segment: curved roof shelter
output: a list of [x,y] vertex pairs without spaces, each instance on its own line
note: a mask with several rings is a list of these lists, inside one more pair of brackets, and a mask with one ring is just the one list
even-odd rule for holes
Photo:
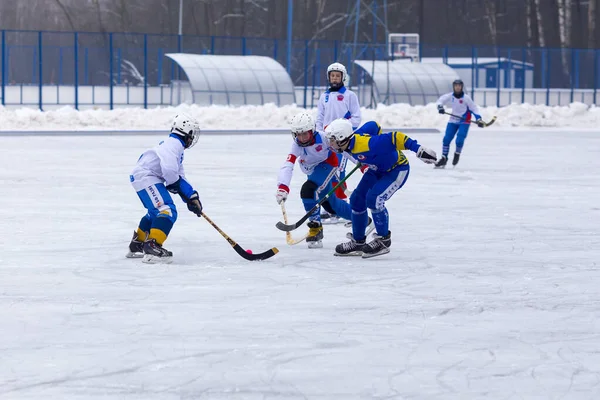
[[260,105],[268,103],[273,103],[279,106],[295,103],[295,94],[292,80],[283,66],[272,58],[261,56],[240,56],[204,55],[181,53],[170,53],[165,55],[175,61],[184,71],[188,78],[192,92],[193,103],[200,105],[210,105],[214,104],[229,105]]
[[398,103],[404,103],[412,105],[424,105],[435,101],[443,94],[452,91],[452,81],[459,78],[458,74],[450,67],[442,63],[429,63],[425,64],[403,60],[385,61],[357,60],[353,62],[359,66],[370,79],[374,89],[377,103],[389,104]]

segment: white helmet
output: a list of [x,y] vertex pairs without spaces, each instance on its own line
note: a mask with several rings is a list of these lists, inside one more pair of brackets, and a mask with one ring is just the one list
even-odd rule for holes
[[[291,131],[292,135],[297,144],[303,147],[311,145],[313,141],[314,137],[314,132],[316,128],[315,120],[311,114],[305,111],[296,114],[290,121]],[[311,138],[306,142],[299,142],[297,136],[302,133],[311,131]]]
[[183,138],[185,145],[183,146],[187,149],[194,146],[198,140],[200,132],[200,128],[199,124],[197,120],[185,114],[178,114],[174,119],[172,124],[171,133],[175,134]]
[[325,130],[325,135],[329,142],[331,147],[338,152],[342,151],[342,146],[347,144],[354,133],[351,122],[349,120],[342,118],[333,121],[329,124]]
[[[341,88],[344,84],[347,84],[348,80],[347,72],[345,66],[340,63],[336,62],[328,66],[327,71],[327,81],[332,88],[337,89]],[[332,72],[333,71],[337,71],[341,72],[342,76],[342,80],[341,83],[337,84],[332,84],[330,81],[330,72]]]

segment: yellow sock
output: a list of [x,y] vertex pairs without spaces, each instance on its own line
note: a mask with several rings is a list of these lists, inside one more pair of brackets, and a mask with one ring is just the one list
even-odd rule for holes
[[146,232],[142,230],[138,227],[137,230],[137,240],[143,242],[145,241],[147,237],[147,233]]
[[155,239],[158,244],[162,245],[167,238],[167,235],[162,231],[160,229],[152,228],[148,237],[148,239]]

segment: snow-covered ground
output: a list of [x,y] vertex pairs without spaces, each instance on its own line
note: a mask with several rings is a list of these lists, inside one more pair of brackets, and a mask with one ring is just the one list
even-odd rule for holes
[[[130,237],[144,211],[128,181],[129,172],[141,152],[158,141],[158,137],[0,137],[0,181],[3,187],[0,205],[0,399],[384,399],[600,399],[600,235],[599,132],[495,132],[472,129],[457,169],[435,170],[409,155],[412,167],[407,185],[388,202],[393,236],[392,253],[369,260],[332,257],[334,245],[346,239],[344,226],[326,226],[324,249],[308,250],[304,244],[287,247],[284,234],[274,227],[282,215],[274,197],[277,172],[290,146],[291,136],[204,136],[186,155],[187,175],[200,193],[207,215],[244,247],[259,252],[276,245],[281,252],[266,262],[249,263],[240,258],[211,226],[189,213],[181,202],[179,218],[165,246],[175,253],[174,264],[149,266],[124,257]],[[291,220],[303,215],[298,192],[304,176],[296,169],[287,208]],[[415,136],[423,144],[439,150],[441,135]],[[212,123],[233,123],[225,112]],[[306,231],[304,226],[292,234],[296,237]],[[150,123],[139,116],[136,123]],[[360,176],[352,177],[351,188]]]
[[[201,107],[185,105],[157,109],[123,108],[112,110],[95,110],[77,111],[70,107],[44,112],[28,108],[14,110],[0,107],[0,130],[79,130],[84,129],[125,130],[161,130],[169,127],[173,117],[177,112],[184,111],[198,118],[203,129],[254,129],[287,128],[289,119],[302,109],[296,106],[278,107],[272,104],[263,106],[228,107],[224,106]],[[499,117],[493,128],[511,128],[515,127],[536,128],[598,128],[600,124],[600,108],[588,106],[582,103],[574,103],[568,106],[552,107],[541,105],[516,104],[501,108],[489,107],[482,110],[482,114],[485,120],[489,120],[494,115]],[[448,117],[438,114],[434,104],[423,106],[409,106],[402,103],[389,106],[382,105],[375,109],[362,109],[363,121],[376,120],[384,127],[393,128],[407,127],[443,129]]]

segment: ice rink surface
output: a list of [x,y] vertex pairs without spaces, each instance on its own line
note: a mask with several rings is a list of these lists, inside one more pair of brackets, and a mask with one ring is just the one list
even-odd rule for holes
[[[407,184],[388,203],[393,241],[391,254],[369,260],[332,257],[334,245],[346,240],[344,225],[325,226],[325,248],[308,250],[305,244],[286,246],[285,235],[274,227],[282,215],[274,197],[277,173],[290,147],[291,136],[204,136],[186,155],[187,177],[199,192],[207,214],[243,247],[258,252],[277,245],[281,252],[267,262],[245,262],[209,224],[193,215],[177,200],[180,216],[165,246],[174,252],[173,265],[148,265],[124,257],[132,233],[144,211],[127,178],[141,151],[157,143],[161,137],[0,137],[0,180],[3,190],[0,199],[0,399],[449,399],[600,399],[600,132],[502,132],[472,128],[461,161],[456,169],[434,170],[408,153],[412,168]],[[304,215],[298,191],[305,178],[297,167],[287,208],[292,222]],[[423,144],[440,151],[442,135],[414,135]],[[307,230],[303,227],[292,233],[297,237]]]

